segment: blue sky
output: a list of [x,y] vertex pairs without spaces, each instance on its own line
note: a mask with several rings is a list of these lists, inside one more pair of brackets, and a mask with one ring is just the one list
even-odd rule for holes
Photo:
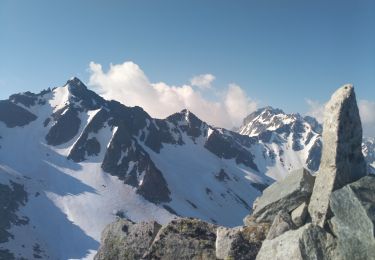
[[[358,98],[375,101],[375,1],[346,1],[311,1],[303,0],[265,1],[227,1],[221,0],[201,1],[86,1],[78,0],[58,1],[36,0],[32,1],[0,0],[0,98],[4,100],[9,94],[28,90],[36,92],[47,87],[61,85],[72,76],[78,76],[85,82],[89,81],[90,73],[88,69],[91,61],[102,65],[105,72],[110,63],[120,64],[126,61],[132,61],[140,66],[151,82],[165,82],[170,85],[186,85],[193,76],[208,73],[215,75],[215,89],[224,90],[231,82],[239,85],[251,99],[256,100],[260,106],[269,105],[282,108],[288,112],[304,112],[308,110],[306,98],[320,102],[326,101],[334,89],[347,82],[355,83]],[[208,93],[202,93],[208,99],[216,99]]]

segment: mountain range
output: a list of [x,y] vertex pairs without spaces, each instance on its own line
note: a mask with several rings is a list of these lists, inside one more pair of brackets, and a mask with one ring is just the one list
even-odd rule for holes
[[[322,145],[321,137],[322,127],[314,118],[285,113],[279,109],[267,107],[258,110],[246,117],[238,131],[231,131],[208,124],[186,109],[162,119],[153,118],[140,107],[130,107],[113,100],[106,100],[89,89],[78,78],[71,78],[64,86],[45,90],[37,94],[27,92],[13,95],[0,103],[0,193],[0,225],[0,258],[51,259],[91,259],[99,246],[100,233],[106,225],[118,217],[125,217],[135,222],[146,220],[155,220],[163,224],[178,216],[189,216],[226,226],[237,226],[251,210],[253,202],[269,184],[286,176],[290,171],[304,167],[315,173],[319,168]],[[371,170],[375,165],[375,139],[368,138],[363,141],[363,152]]]

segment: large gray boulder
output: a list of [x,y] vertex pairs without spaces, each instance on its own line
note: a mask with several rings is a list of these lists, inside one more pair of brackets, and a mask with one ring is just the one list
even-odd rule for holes
[[306,202],[304,202],[294,210],[291,213],[291,217],[294,224],[298,227],[302,226],[305,222],[308,214],[308,211]]
[[291,230],[271,240],[267,239],[263,242],[262,246],[256,258],[258,260],[267,260],[271,259],[276,260],[283,260],[287,259],[300,260],[331,260],[331,254],[334,243],[332,236],[319,227],[311,224],[308,224],[296,230]]
[[284,210],[281,210],[275,217],[268,234],[266,239],[272,239],[277,237],[286,232],[295,228],[295,226],[289,213]]
[[267,223],[257,223],[253,222],[250,225],[242,227],[230,228],[220,227],[217,229],[216,250],[216,257],[219,259],[223,259],[250,260],[255,259],[268,232],[270,225]]
[[367,166],[361,150],[362,136],[362,127],[353,86],[351,85],[344,85],[335,92],[325,107],[323,130],[323,147],[321,163],[317,175],[313,192],[309,206],[309,211],[313,223],[323,227],[329,212],[329,201],[332,191],[340,188],[347,184],[357,180],[367,174]]
[[216,259],[215,245],[216,239],[216,232],[217,226],[197,219],[183,218],[173,220],[163,227],[159,232],[148,251],[144,256],[145,259],[164,259],[169,260],[180,259]]
[[[351,189],[355,194],[359,201],[361,202],[362,206],[375,227],[375,175],[370,175],[365,177],[364,177],[357,181],[353,183],[349,184],[349,185]],[[374,235],[375,233],[375,228],[374,230]]]
[[122,260],[140,259],[150,246],[161,226],[156,221],[135,223],[129,220],[120,218],[107,226],[102,233],[101,244],[97,254],[94,259],[97,260],[103,260],[124,259]]
[[274,183],[263,191],[262,196],[258,198],[254,204],[253,216],[257,222],[269,222],[271,223],[278,212],[283,209],[290,212],[296,208],[304,202],[308,202],[312,192],[315,178],[305,169],[300,169],[290,173],[283,180]]
[[217,229],[216,248],[216,257],[219,259],[224,259],[228,258],[231,253],[232,245],[237,238],[239,237],[239,233],[241,232],[242,227],[229,228],[225,227],[220,227]]
[[375,177],[368,176],[355,183],[346,186],[332,193],[330,200],[331,209],[334,215],[330,222],[331,229],[337,239],[336,258],[344,260],[359,259],[375,259],[374,217],[375,218],[374,210],[375,208]]

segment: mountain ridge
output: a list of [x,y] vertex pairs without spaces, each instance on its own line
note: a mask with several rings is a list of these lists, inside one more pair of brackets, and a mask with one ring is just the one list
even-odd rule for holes
[[[0,236],[0,252],[17,252],[20,257],[32,258],[34,254],[52,258],[92,258],[97,248],[101,230],[118,216],[126,217],[135,222],[146,220],[155,220],[162,224],[172,219],[177,215],[200,218],[210,222],[230,226],[238,225],[249,212],[254,199],[261,194],[262,190],[276,179],[281,179],[293,169],[308,166],[313,172],[319,153],[311,153],[311,147],[318,143],[318,125],[311,126],[308,119],[297,117],[286,118],[280,109],[269,117],[264,116],[261,123],[254,124],[258,130],[252,137],[221,128],[211,126],[186,109],[162,119],[154,119],[140,107],[128,107],[116,101],[104,99],[89,89],[77,78],[71,78],[64,86],[45,90],[36,95],[30,92],[11,95],[8,100],[0,101],[0,106],[4,104],[0,114],[0,184],[7,186],[7,192],[15,192],[11,182],[21,185],[29,200],[10,213],[28,221],[0,228],[13,236]],[[277,125],[271,119],[275,114],[287,119],[286,123],[279,120]],[[51,239],[57,234],[61,237],[61,242]],[[31,235],[29,239],[21,237],[25,232]],[[37,211],[42,207],[45,215]],[[291,119],[305,120],[297,123]],[[271,124],[274,129],[264,126]]]

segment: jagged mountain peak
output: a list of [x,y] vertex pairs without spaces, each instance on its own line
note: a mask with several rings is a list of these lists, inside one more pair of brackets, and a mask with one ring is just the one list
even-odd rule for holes
[[309,128],[316,133],[321,134],[322,130],[322,126],[315,118],[308,116],[303,116],[298,113],[286,113],[280,109],[267,106],[256,111],[250,114],[243,120],[243,124],[238,128],[237,132],[244,135],[253,136],[257,136],[264,133],[266,131],[273,131],[282,132],[289,131],[289,128],[300,128],[302,124],[305,127]]
[[276,108],[274,108],[270,106],[266,106],[266,107],[261,108],[248,115],[243,121],[243,125],[247,124],[260,115],[271,116],[279,114],[284,114],[283,110]]
[[77,77],[73,77],[71,78],[67,81],[66,85],[70,90],[75,89],[83,89],[87,90],[87,88],[83,82],[78,78]]
[[243,124],[238,131],[240,134],[258,138],[260,142],[265,145],[265,151],[274,162],[275,178],[282,172],[285,174],[294,169],[301,167],[305,167],[313,171],[317,171],[319,166],[320,158],[321,141],[320,137],[321,131],[321,126],[313,117],[304,117],[297,113],[293,113],[289,114],[280,109],[269,107],[258,109],[258,110],[246,117]]
[[72,78],[68,80],[64,86],[54,89],[55,96],[59,99],[60,105],[62,103],[66,103],[70,104],[74,106],[79,106],[85,109],[92,110],[98,109],[105,104],[105,100],[100,96],[96,93],[88,88],[80,79],[76,77],[72,77]]
[[185,125],[187,125],[191,127],[195,127],[199,126],[203,123],[206,124],[193,113],[189,110],[188,109],[184,109],[177,113],[175,113],[173,114],[168,117],[167,116],[167,120],[176,124]]

